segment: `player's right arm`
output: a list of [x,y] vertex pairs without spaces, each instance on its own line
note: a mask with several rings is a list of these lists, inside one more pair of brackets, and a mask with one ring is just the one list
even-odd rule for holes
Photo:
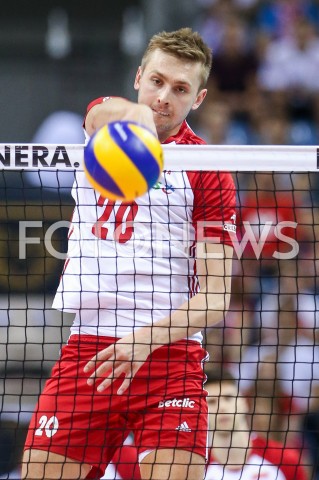
[[90,105],[85,119],[84,126],[87,133],[90,136],[101,127],[108,123],[116,121],[133,121],[145,125],[149,128],[156,134],[156,129],[154,121],[152,109],[146,105],[133,102],[121,97],[104,97],[105,98],[98,103],[91,102],[94,104],[90,109]]

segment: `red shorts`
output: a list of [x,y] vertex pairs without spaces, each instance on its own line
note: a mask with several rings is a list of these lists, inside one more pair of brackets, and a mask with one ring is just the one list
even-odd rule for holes
[[205,457],[207,444],[208,414],[206,400],[206,393],[203,389],[204,376],[202,364],[207,352],[196,342],[183,340],[160,348],[153,353],[136,374],[127,393],[120,396],[116,394],[121,380],[114,381],[112,386],[102,392],[97,392],[96,387],[87,386],[88,374],[84,374],[83,367],[97,352],[114,343],[115,338],[86,335],[72,335],[67,345],[63,347],[60,359],[53,368],[51,377],[46,383],[31,421],[25,447],[51,451],[77,461],[89,464],[102,474],[116,451],[123,443],[131,431],[134,436],[134,441],[140,453],[160,448],[176,448],[191,451]]

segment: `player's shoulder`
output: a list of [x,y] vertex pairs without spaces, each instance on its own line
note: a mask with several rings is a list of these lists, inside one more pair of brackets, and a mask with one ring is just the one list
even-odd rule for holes
[[195,132],[191,131],[191,132],[187,139],[186,137],[186,142],[184,143],[191,145],[207,145],[206,141],[196,134]]
[[177,145],[204,145],[206,144],[205,140],[195,133],[186,120],[184,120],[180,127],[178,133],[168,138],[164,143],[174,143]]

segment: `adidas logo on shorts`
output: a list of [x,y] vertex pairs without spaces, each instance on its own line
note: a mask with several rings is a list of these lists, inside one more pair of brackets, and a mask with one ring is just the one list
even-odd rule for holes
[[186,421],[185,421],[177,427],[176,426],[176,430],[180,431],[191,432],[191,430],[188,425]]

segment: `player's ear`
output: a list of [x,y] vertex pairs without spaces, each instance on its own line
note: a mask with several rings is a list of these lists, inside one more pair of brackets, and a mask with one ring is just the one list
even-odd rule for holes
[[196,110],[201,104],[205,98],[207,93],[207,89],[201,89],[198,94],[194,103],[193,102],[192,110]]
[[141,71],[141,66],[139,66],[136,74],[134,84],[134,88],[135,90],[139,90],[140,85]]

